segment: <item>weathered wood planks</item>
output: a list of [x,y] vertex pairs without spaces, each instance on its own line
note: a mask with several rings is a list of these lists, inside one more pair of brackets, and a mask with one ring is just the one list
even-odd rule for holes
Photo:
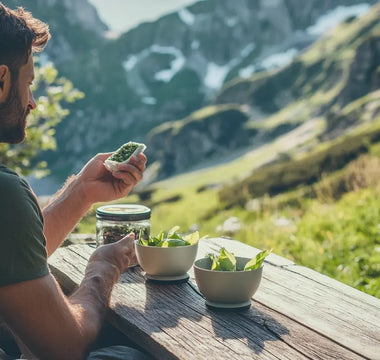
[[[380,359],[380,323],[379,318],[380,300],[362,293],[343,284],[271,253],[265,264],[263,279],[250,309],[240,313],[217,312],[207,309],[204,300],[197,290],[192,270],[190,283],[171,285],[156,284],[144,281],[142,270],[138,267],[127,270],[113,290],[108,320],[130,338],[158,359],[315,359]],[[71,292],[81,281],[87,261],[94,248],[86,245],[74,245],[66,248],[60,248],[49,260],[52,271],[63,288]],[[201,240],[199,245],[198,258],[223,246],[237,255],[252,257],[260,250],[236,241],[222,238]]]

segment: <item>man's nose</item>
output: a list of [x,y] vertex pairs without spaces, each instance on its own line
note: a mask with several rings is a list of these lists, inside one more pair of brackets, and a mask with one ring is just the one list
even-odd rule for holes
[[36,105],[37,106],[33,95],[30,89],[29,92],[29,104],[28,104],[31,109],[32,110],[36,109]]

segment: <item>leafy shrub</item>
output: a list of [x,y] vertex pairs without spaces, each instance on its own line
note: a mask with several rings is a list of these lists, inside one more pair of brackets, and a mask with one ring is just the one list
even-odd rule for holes
[[316,197],[321,201],[331,201],[340,199],[343,194],[361,189],[367,188],[376,184],[380,181],[380,158],[367,155],[363,155],[358,158],[347,165],[343,172],[331,178],[323,177],[321,181],[313,187]]
[[55,128],[70,112],[63,107],[68,103],[73,103],[85,95],[74,88],[72,83],[67,79],[58,77],[58,73],[53,65],[49,64],[45,66],[35,68],[34,92],[38,96],[37,103],[37,109],[31,112],[28,118],[27,139],[25,142],[16,145],[0,144],[0,162],[25,176],[31,174],[42,177],[48,173],[47,165],[46,161],[39,161],[35,162],[34,160],[41,151],[52,150],[56,150]]
[[254,198],[261,197],[266,194],[273,196],[285,192],[293,190],[300,186],[311,185],[321,180],[324,174],[329,174],[341,169],[351,161],[355,159],[360,155],[368,152],[370,144],[379,140],[380,132],[380,128],[369,132],[346,137],[319,150],[311,152],[299,160],[291,161],[285,161],[273,164],[257,169],[247,178],[241,181],[223,188],[219,193],[219,199],[223,203],[225,208],[230,208],[234,206],[239,206],[243,207],[248,200]]

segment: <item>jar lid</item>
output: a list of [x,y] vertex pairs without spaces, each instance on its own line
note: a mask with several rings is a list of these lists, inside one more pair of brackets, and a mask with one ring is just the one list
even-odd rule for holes
[[99,207],[96,211],[96,216],[98,219],[113,220],[119,221],[121,220],[134,221],[145,220],[150,218],[151,213],[151,209],[143,205],[135,204],[117,204],[113,205],[107,205]]

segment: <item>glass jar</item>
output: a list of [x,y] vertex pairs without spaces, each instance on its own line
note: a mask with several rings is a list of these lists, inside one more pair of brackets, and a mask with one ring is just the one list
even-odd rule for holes
[[117,204],[113,205],[100,206],[96,211],[96,216],[97,220],[96,227],[96,242],[98,246],[115,242],[132,232],[135,234],[135,239],[149,239],[150,234],[151,222],[150,224],[151,209],[145,206],[136,204]]

